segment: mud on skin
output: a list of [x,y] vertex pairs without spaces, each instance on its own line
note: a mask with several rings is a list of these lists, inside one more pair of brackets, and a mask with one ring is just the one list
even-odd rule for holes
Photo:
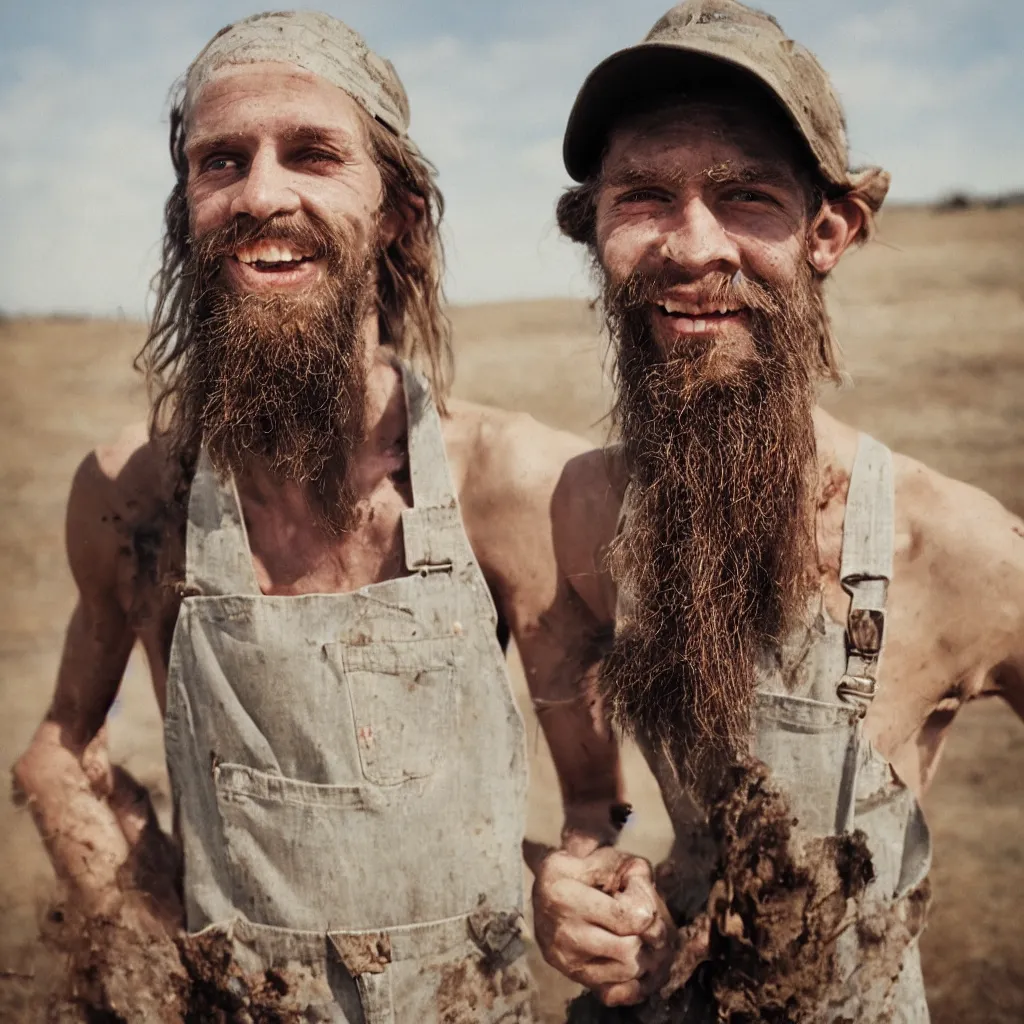
[[[808,839],[795,830],[787,799],[771,784],[769,770],[757,761],[726,771],[718,793],[713,794],[710,827],[718,852],[707,909],[711,924],[709,957],[680,988],[670,980],[660,993],[637,1007],[605,1008],[589,993],[569,1005],[567,1024],[678,1024],[717,1021],[733,1024],[800,1024],[818,1019],[824,1007],[842,1002],[844,980],[839,969],[836,938],[851,928],[859,947],[859,988],[880,983],[884,992],[896,982],[906,947],[923,929],[929,898],[927,881],[895,904],[883,904],[864,897],[875,871],[862,833]],[[663,894],[670,908],[674,902],[670,886]],[[670,877],[659,871],[660,884]]]

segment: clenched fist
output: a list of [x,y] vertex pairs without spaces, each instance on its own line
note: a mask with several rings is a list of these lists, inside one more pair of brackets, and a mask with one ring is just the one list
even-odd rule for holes
[[558,849],[539,857],[536,849],[527,859],[536,876],[533,891],[534,928],[538,944],[546,960],[571,979],[592,989],[606,1006],[628,1005],[640,1002],[665,982],[675,950],[675,927],[655,888],[650,864],[646,860],[603,846],[583,858]]

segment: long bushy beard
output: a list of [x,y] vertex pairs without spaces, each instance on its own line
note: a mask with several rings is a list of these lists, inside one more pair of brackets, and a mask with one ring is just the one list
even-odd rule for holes
[[[349,472],[354,451],[365,436],[366,355],[360,329],[373,301],[374,246],[357,247],[352,240],[314,220],[277,218],[264,223],[236,223],[202,237],[193,247],[191,265],[184,270],[193,279],[191,338],[177,371],[175,408],[170,426],[173,446],[188,459],[204,443],[218,471],[240,473],[256,461],[277,478],[301,483],[320,522],[334,533],[352,525],[355,503]],[[236,293],[220,278],[222,259],[247,241],[283,239],[326,260],[325,282],[299,295]]]
[[811,580],[813,521],[810,486],[814,478],[815,443],[812,414],[822,348],[829,342],[820,285],[808,273],[789,294],[752,282],[716,281],[708,293],[749,307],[753,349],[748,359],[724,372],[714,368],[721,355],[698,334],[679,356],[666,361],[656,346],[648,319],[651,297],[663,292],[665,282],[639,276],[604,291],[607,324],[617,348],[617,421],[631,481],[625,525],[611,552],[611,572],[625,598],[614,647],[602,668],[603,693],[618,724],[666,753],[698,797],[715,771],[748,747],[757,663],[765,647],[778,643],[805,609]]

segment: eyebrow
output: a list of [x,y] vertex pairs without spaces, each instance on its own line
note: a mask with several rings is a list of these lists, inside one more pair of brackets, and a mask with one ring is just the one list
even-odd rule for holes
[[682,186],[699,177],[721,184],[739,184],[789,187],[796,183],[795,177],[776,165],[769,163],[754,163],[739,165],[724,163],[706,168],[697,175],[675,171],[652,170],[631,163],[615,169],[609,174],[602,176],[601,184],[607,187],[619,189],[650,187],[657,185]]
[[[319,145],[335,149],[343,156],[349,156],[353,151],[354,145],[351,133],[343,129],[330,129],[309,123],[284,128],[277,133],[278,139],[289,146],[312,145]],[[230,150],[242,147],[252,139],[252,134],[247,132],[228,132],[195,137],[186,140],[185,151],[188,156],[201,155],[223,149]]]

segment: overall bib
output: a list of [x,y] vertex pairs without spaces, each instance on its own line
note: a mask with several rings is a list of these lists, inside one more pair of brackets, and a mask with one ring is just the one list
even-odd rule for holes
[[401,513],[407,575],[348,592],[276,597],[259,592],[234,480],[219,480],[204,449],[199,458],[187,512],[186,587],[170,654],[165,740],[178,828],[184,852],[184,891],[188,930],[226,934],[244,970],[289,969],[302,981],[308,1019],[365,1024],[532,1021],[532,993],[517,927],[523,905],[521,846],[527,782],[523,723],[511,693],[490,593],[466,537],[445,453],[440,419],[425,381],[403,365],[413,506]]
[[[861,435],[850,484],[845,517],[840,579],[852,600],[845,629],[819,610],[811,626],[792,636],[780,649],[766,652],[760,664],[754,716],[754,754],[770,768],[774,779],[786,795],[803,834],[826,836],[860,829],[865,833],[876,877],[864,897],[891,903],[901,899],[923,881],[930,867],[931,842],[921,809],[888,763],[863,736],[861,721],[877,690],[877,673],[884,635],[886,591],[893,572],[894,528],[894,493],[891,452],[869,436]],[[895,1024],[925,1024],[929,1021],[916,938],[907,946],[896,983],[860,970],[862,955],[851,927],[836,943],[840,974],[844,981],[842,1003],[823,1006],[820,1021],[891,1022]],[[644,752],[659,783],[676,837],[669,859],[673,878],[681,881],[682,905],[673,908],[690,920],[706,907],[715,852],[705,821],[680,786],[672,766],[652,748]]]

